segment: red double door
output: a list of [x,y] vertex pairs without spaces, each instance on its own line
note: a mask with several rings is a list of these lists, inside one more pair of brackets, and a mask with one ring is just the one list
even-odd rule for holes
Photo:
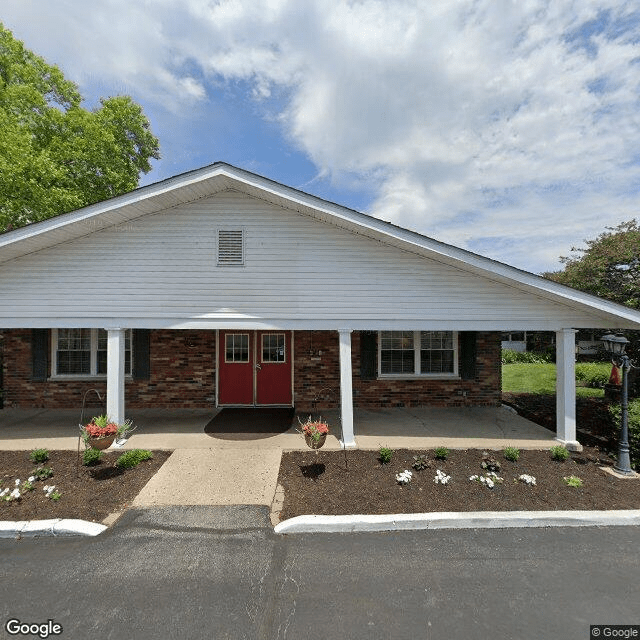
[[242,405],[246,406],[271,405],[292,406],[292,336],[290,331],[235,331],[219,331],[218,354],[218,405]]

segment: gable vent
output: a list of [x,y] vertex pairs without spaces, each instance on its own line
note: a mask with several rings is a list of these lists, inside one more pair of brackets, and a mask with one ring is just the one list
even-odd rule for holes
[[242,229],[228,230],[218,229],[218,245],[217,264],[222,266],[239,265],[244,265],[244,241]]

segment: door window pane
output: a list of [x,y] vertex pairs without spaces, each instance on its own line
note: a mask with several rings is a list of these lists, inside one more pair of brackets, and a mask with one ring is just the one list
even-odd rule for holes
[[262,334],[262,362],[281,363],[285,362],[286,358],[285,349],[285,334]]
[[249,334],[226,334],[225,339],[225,362],[230,363],[249,362]]

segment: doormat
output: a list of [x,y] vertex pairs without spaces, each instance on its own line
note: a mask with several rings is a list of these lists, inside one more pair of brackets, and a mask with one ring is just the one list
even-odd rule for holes
[[212,437],[228,440],[248,440],[272,437],[291,429],[295,412],[294,408],[266,408],[224,408],[204,427],[204,432]]

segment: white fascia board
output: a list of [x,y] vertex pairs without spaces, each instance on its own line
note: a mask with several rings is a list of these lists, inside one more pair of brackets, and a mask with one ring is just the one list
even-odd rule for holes
[[[75,327],[90,328],[198,329],[207,330],[223,329],[256,330],[329,330],[348,329],[356,331],[363,330],[486,331],[500,332],[505,331],[556,331],[563,328],[558,321],[542,321],[514,324],[498,320],[451,319],[439,320],[414,318],[393,320],[381,319],[367,319],[359,320],[351,318],[314,319],[294,318],[256,318],[230,317],[192,318],[172,316],[100,317],[91,316],[75,317],[30,317],[0,318],[0,326],[5,329],[20,328],[71,328]],[[573,328],[603,329],[632,328],[628,323],[598,322],[594,321],[573,323]]]

